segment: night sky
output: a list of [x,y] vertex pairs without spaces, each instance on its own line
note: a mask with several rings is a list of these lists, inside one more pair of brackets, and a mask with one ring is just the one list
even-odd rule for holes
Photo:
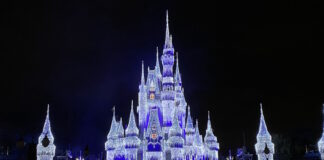
[[259,121],[259,102],[263,103],[265,117],[270,134],[286,134],[290,136],[306,136],[305,144],[315,144],[320,137],[322,129],[322,104],[324,100],[324,60],[320,57],[324,54],[323,43],[323,5],[318,1],[293,1],[233,0],[208,2],[200,1],[127,1],[123,0],[117,1],[102,0],[88,1],[69,1],[59,0],[29,1],[20,0],[1,2],[2,17],[1,34],[1,90],[0,132],[1,140],[22,136],[38,138],[44,123],[46,111],[46,104],[50,104],[50,118],[56,146],[60,149],[84,147],[88,143],[91,152],[95,153],[103,151],[111,120],[111,109],[115,104],[118,117],[123,116],[125,126],[128,118],[131,100],[137,105],[137,94],[140,81],[141,60],[145,61],[145,68],[154,66],[156,45],[161,53],[165,35],[165,10],[169,10],[170,30],[175,48],[179,53],[180,67],[186,99],[192,110],[192,116],[199,119],[201,133],[205,133],[207,117],[207,110],[211,111],[212,126],[220,144],[222,154],[227,152],[228,148],[234,149],[243,145],[243,133],[245,133],[246,144],[252,152]]

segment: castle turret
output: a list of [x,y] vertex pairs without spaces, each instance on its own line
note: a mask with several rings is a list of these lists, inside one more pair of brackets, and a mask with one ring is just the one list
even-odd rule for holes
[[168,133],[168,129],[172,124],[172,115],[174,108],[174,101],[175,97],[174,88],[173,69],[174,59],[174,49],[172,43],[172,37],[169,32],[169,26],[168,13],[167,11],[166,18],[166,28],[165,43],[164,45],[162,59],[161,57],[163,67],[162,80],[162,90],[161,94],[163,119],[163,125],[165,130],[164,133]]
[[258,156],[258,160],[273,160],[274,148],[274,144],[272,143],[272,139],[270,134],[268,131],[266,123],[264,117],[263,113],[262,104],[260,104],[260,110],[261,114],[260,119],[259,130],[257,136],[257,143],[255,144],[255,148],[257,156]]
[[[147,101],[147,92],[145,83],[144,72],[144,63],[142,60],[141,77],[141,82],[139,86],[138,99],[138,105],[137,110],[139,117],[139,125],[141,133],[143,133],[144,128],[146,128],[147,124],[147,120],[146,120],[148,112]],[[140,137],[142,137],[141,135]]]
[[185,125],[185,147],[184,145],[185,151],[185,159],[191,159],[195,158],[193,157],[195,153],[195,149],[193,145],[193,143],[195,135],[195,130],[191,116],[190,112],[190,108],[188,105],[187,114],[187,119]]
[[199,132],[198,120],[196,120],[195,133],[194,138],[193,145],[195,149],[194,156],[195,158],[193,159],[198,160],[203,160],[204,158],[205,150],[203,142],[202,137]]
[[190,106],[188,106],[187,117],[186,125],[185,130],[186,145],[188,146],[192,146],[193,144],[194,137],[195,133],[195,128],[194,128],[190,112]]
[[115,107],[112,108],[113,114],[111,125],[109,132],[107,136],[107,140],[105,144],[106,155],[106,159],[109,160],[113,160],[115,155],[115,150],[117,147],[116,143],[117,145],[118,137],[117,132],[119,125],[116,121],[115,114]]
[[159,61],[159,56],[158,47],[156,47],[156,57],[155,72],[157,78],[158,78],[160,84],[162,81],[162,76]]
[[131,104],[131,108],[130,115],[128,125],[125,132],[126,132],[125,142],[126,158],[126,159],[131,160],[137,160],[137,155],[138,149],[140,146],[141,141],[140,140],[138,137],[139,135],[139,130],[136,125],[135,117],[133,109],[133,100]]
[[56,146],[54,144],[54,137],[52,133],[51,128],[49,116],[49,104],[47,107],[47,113],[45,121],[41,135],[39,136],[37,148],[37,160],[53,160],[53,159],[55,155]]
[[322,135],[319,141],[318,142],[318,148],[319,152],[321,155],[321,159],[324,160],[324,103],[323,105],[323,111],[322,109],[323,118],[322,116],[323,122],[322,131]]
[[211,126],[210,113],[208,110],[208,118],[206,134],[204,140],[204,142],[206,146],[206,157],[211,160],[218,160],[218,156],[219,144],[217,141],[217,137],[214,135],[212,127]]

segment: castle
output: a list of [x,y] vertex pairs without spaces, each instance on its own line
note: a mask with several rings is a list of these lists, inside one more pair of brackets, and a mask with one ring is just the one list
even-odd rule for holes
[[133,160],[137,159],[162,160],[204,159],[217,160],[218,156],[219,144],[211,126],[211,122],[209,112],[206,132],[204,140],[199,132],[198,125],[198,120],[194,126],[192,118],[190,114],[190,107],[186,104],[179,66],[179,59],[177,55],[176,60],[176,66],[174,72],[175,54],[175,50],[172,43],[172,36],[169,31],[168,14],[166,16],[166,24],[165,43],[163,49],[163,53],[161,57],[162,69],[162,74],[161,72],[159,56],[157,48],[155,68],[153,70],[149,69],[145,80],[144,69],[144,63],[142,62],[141,80],[139,85],[137,113],[138,113],[138,122],[139,126],[137,128],[136,119],[134,113],[133,103],[132,101],[129,120],[126,128],[124,131],[122,119],[117,121],[115,117],[115,111],[113,108],[113,116],[105,147],[107,160],[120,159],[126,159]]

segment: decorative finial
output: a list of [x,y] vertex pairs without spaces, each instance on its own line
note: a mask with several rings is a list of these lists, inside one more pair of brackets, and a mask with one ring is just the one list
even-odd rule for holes
[[131,100],[131,111],[133,111],[133,100]]
[[49,109],[50,105],[48,103],[47,108],[47,116],[49,116]]
[[178,52],[176,52],[177,67],[179,68],[179,59]]
[[196,127],[197,131],[195,132],[199,132],[199,127],[198,126],[199,122],[198,124],[198,119],[196,119]]
[[190,115],[190,106],[188,104],[188,112]]
[[113,115],[114,118],[115,116],[115,107],[114,105],[112,109]]
[[263,107],[261,102],[260,104],[260,110],[262,116],[263,114]]

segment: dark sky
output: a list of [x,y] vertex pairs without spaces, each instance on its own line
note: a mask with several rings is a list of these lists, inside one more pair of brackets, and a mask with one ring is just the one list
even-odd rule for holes
[[322,57],[323,51],[323,5],[318,1],[290,1],[236,0],[207,2],[203,1],[127,1],[123,0],[117,1],[102,0],[88,1],[75,1],[56,0],[32,1],[17,0],[1,2],[2,14],[1,36],[2,40],[1,59],[1,93],[0,128],[2,139],[10,135],[20,135],[39,136],[45,117],[47,102],[51,105],[50,116],[56,143],[59,149],[65,149],[69,144],[73,147],[89,144],[91,151],[96,152],[103,150],[112,115],[111,108],[115,104],[117,114],[127,121],[132,98],[137,105],[137,96],[140,74],[141,60],[152,67],[155,62],[155,47],[160,46],[160,53],[164,41],[165,23],[165,10],[169,9],[170,27],[173,38],[175,50],[179,52],[180,66],[186,99],[192,110],[192,117],[200,119],[200,129],[203,134],[206,127],[207,110],[211,110],[212,124],[223,154],[229,148],[240,147],[243,143],[242,135],[245,131],[248,147],[253,151],[259,120],[259,103],[263,102],[265,117],[271,134],[285,134],[296,136],[306,133],[311,135],[306,143],[315,143],[320,136],[322,127],[321,108],[324,98],[324,65]]

